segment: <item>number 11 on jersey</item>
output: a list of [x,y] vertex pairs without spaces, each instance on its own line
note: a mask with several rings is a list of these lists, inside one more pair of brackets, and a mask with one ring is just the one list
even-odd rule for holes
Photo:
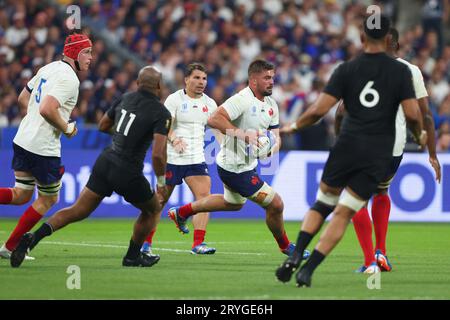
[[[127,120],[124,131],[122,132],[124,136],[127,136],[131,126],[136,117],[136,115],[132,113],[129,113],[129,117]],[[121,113],[122,113],[121,117],[119,120],[116,130],[117,132],[121,132],[120,130],[123,122],[128,112],[122,109],[121,108]]]

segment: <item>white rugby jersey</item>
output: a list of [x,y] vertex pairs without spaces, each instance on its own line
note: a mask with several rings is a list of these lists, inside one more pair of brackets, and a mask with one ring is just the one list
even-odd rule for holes
[[68,63],[61,61],[55,61],[41,68],[33,78],[27,83],[27,89],[31,92],[26,115],[21,122],[17,133],[13,142],[26,150],[39,155],[46,156],[61,157],[61,145],[60,140],[61,132],[51,125],[40,115],[39,108],[41,103],[46,95],[50,95],[58,101],[60,105],[59,112],[64,121],[68,122],[71,113],[77,102],[80,82],[75,72]]
[[[229,98],[223,105],[229,116],[233,125],[244,130],[264,130],[279,128],[279,113],[278,106],[273,98],[266,96],[263,101],[257,99],[250,88],[246,87],[238,93]],[[239,139],[225,135],[222,143],[220,152],[217,156],[216,163],[222,168],[230,172],[239,173],[254,169],[258,163],[257,159],[249,157],[247,149],[247,144],[243,141]]]
[[168,143],[167,153],[168,155],[167,162],[171,164],[180,165],[187,165],[205,162],[204,147],[205,126],[209,117],[217,108],[216,102],[205,94],[199,98],[195,99],[188,96],[183,88],[168,96],[164,104],[171,114],[174,120],[172,126],[176,136],[181,138],[187,143],[187,149],[181,154],[176,152],[172,145]]
[[[406,121],[404,113],[402,106],[400,106],[397,113],[396,120],[396,133],[393,154],[396,157],[402,155],[405,147],[407,134],[406,127]],[[401,62],[407,65],[412,73],[414,90],[415,90],[416,100],[428,96],[428,95],[423,78],[421,71],[418,67],[401,58],[397,58],[397,61]]]

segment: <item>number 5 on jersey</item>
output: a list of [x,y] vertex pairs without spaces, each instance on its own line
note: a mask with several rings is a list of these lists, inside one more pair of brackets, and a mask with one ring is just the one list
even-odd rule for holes
[[122,131],[120,131],[125,118],[127,114],[129,114],[129,116],[127,120],[126,119],[126,123],[124,126],[124,131],[122,132],[124,136],[127,136],[131,126],[136,117],[136,115],[132,113],[127,113],[128,112],[122,109],[121,108],[121,112],[122,114],[120,118],[117,126],[116,131],[120,133]]
[[40,82],[37,89],[37,94],[35,95],[35,99],[36,103],[40,103],[41,100],[42,90],[43,83],[44,85],[47,80],[43,78],[42,79],[41,77]]
[[[373,88],[372,87],[374,83],[374,81],[368,81],[367,83],[361,92],[359,96],[360,103],[365,107],[370,108],[374,107],[379,101],[380,97],[378,92]],[[367,100],[367,96],[371,96],[373,97],[370,102]]]

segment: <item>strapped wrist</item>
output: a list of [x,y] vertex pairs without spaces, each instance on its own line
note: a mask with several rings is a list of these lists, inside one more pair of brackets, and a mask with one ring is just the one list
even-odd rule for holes
[[157,176],[157,186],[160,187],[164,186],[166,185],[166,181],[165,176]]
[[293,122],[290,126],[291,129],[295,131],[299,130],[298,129],[297,122],[295,122],[297,121]]

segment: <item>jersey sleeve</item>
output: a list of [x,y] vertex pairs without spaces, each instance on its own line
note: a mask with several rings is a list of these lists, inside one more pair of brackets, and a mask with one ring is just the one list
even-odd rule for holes
[[172,118],[170,112],[162,112],[156,121],[155,120],[154,126],[153,133],[161,134],[167,136],[171,126]]
[[245,105],[242,100],[242,99],[239,94],[238,94],[231,97],[224,102],[223,106],[229,116],[231,121],[235,120],[236,119],[245,112]]
[[336,99],[340,100],[344,94],[344,87],[345,81],[344,76],[344,65],[346,64],[340,64],[333,73],[324,90],[324,92],[335,97]]
[[33,90],[35,86],[36,81],[37,81],[38,76],[37,74],[31,78],[28,82],[25,88],[26,88],[27,91],[31,93]]
[[56,79],[57,83],[51,88],[47,94],[52,96],[58,101],[61,106],[65,104],[68,100],[78,95],[78,83],[73,80],[68,78],[61,77],[58,79]]
[[413,85],[413,77],[410,70],[407,66],[405,66],[401,75],[399,95],[399,100],[400,102],[408,99],[414,99],[417,97],[416,96]]
[[209,97],[208,102],[209,114],[211,114],[216,111],[218,107],[216,101],[210,98]]
[[423,77],[421,72],[419,68],[415,67],[412,71],[414,89],[416,97],[416,99],[420,99],[428,96]]
[[109,108],[107,112],[107,116],[111,119],[115,119],[116,108],[120,103],[122,101],[122,97],[118,98],[119,99],[114,100],[110,108]]
[[173,95],[169,95],[165,101],[164,104],[165,106],[169,111],[173,119],[174,118],[175,118],[177,110],[178,105],[177,104],[175,100],[176,100]]

